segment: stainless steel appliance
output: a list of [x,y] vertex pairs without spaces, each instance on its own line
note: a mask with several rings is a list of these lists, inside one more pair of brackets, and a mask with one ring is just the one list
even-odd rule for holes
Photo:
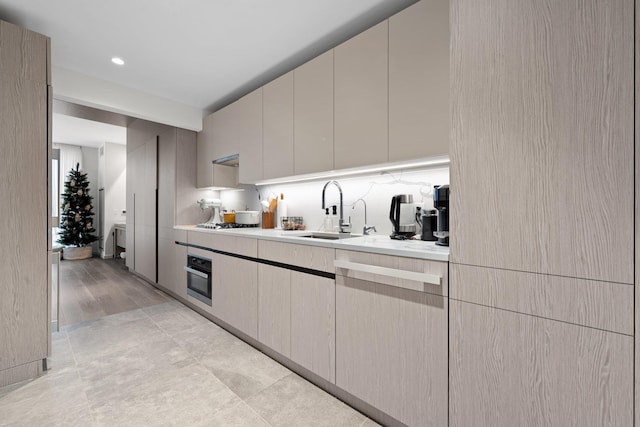
[[212,260],[191,254],[188,254],[187,259],[187,265],[183,268],[187,273],[187,294],[197,299],[210,306],[212,305]]
[[415,211],[412,194],[406,194],[402,195],[397,195],[393,196],[391,202],[389,218],[393,226],[393,231],[390,237],[393,239],[404,240],[409,238],[416,234]]
[[438,238],[437,245],[444,246],[449,246],[449,185],[434,186],[434,208],[436,208],[438,212],[437,223],[437,231],[432,234]]

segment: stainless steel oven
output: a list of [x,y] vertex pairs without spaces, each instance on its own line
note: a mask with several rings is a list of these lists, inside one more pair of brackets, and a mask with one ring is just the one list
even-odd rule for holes
[[188,254],[187,259],[187,265],[183,268],[187,273],[187,294],[211,306],[212,304],[212,263],[211,259],[204,258],[196,255]]

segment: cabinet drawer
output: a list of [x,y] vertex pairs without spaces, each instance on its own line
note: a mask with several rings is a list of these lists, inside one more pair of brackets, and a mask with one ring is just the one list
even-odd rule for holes
[[634,330],[633,319],[634,313],[633,300],[634,290],[632,285],[547,275],[456,264],[451,263],[451,277],[450,298],[484,305],[606,330],[632,335]]
[[286,243],[263,240],[258,241],[258,248],[259,258],[267,260],[327,272],[334,272],[333,262],[335,257],[335,250],[330,248],[297,244]]
[[379,283],[387,285],[445,296],[448,295],[448,262],[375,254],[355,251],[336,250],[336,275]]
[[188,243],[211,249],[245,256],[255,258],[257,257],[257,241],[256,239],[210,233],[202,232],[190,232],[188,234]]

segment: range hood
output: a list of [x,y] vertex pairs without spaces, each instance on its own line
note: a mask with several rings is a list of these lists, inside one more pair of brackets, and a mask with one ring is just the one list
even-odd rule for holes
[[232,155],[217,159],[212,162],[213,174],[213,188],[218,189],[230,189],[237,188],[238,184],[239,158],[239,154]]

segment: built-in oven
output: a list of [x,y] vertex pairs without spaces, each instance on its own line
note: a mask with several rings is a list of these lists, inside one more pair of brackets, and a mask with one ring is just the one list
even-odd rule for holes
[[191,254],[188,254],[187,259],[187,265],[183,268],[187,273],[187,294],[197,299],[210,306],[212,305],[212,260]]

